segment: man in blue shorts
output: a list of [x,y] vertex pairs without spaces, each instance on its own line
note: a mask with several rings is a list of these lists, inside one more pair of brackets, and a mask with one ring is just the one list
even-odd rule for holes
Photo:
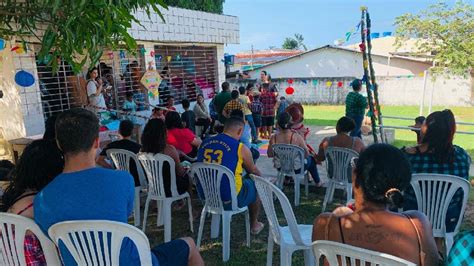
[[[251,151],[239,141],[243,132],[245,123],[242,117],[231,116],[230,118],[226,119],[223,133],[207,139],[202,143],[198,152],[198,156],[197,161],[202,162],[213,163],[225,166],[231,170],[235,176],[235,186],[237,194],[238,207],[248,206],[250,211],[251,229],[252,234],[259,234],[265,225],[257,220],[260,208],[260,201],[258,197],[254,181],[249,178],[242,177],[243,169],[250,174],[262,175],[253,162]],[[228,178],[223,178],[221,185],[221,196],[225,206],[230,206],[231,200],[229,182]]]
[[[95,160],[96,152],[99,146],[99,122],[95,114],[87,110],[78,108],[66,111],[57,117],[56,126],[56,138],[59,149],[64,153],[65,165],[63,172],[59,175],[41,191],[37,194],[34,200],[34,220],[46,234],[51,226],[59,222],[75,220],[106,220],[127,223],[133,208],[134,198],[134,179],[128,172],[101,168],[96,168]],[[151,250],[153,265],[205,265],[192,239],[188,238],[181,238],[155,247]],[[120,255],[120,265],[140,265],[139,255],[131,240],[125,239],[122,244]],[[65,266],[76,265],[75,261],[64,245],[60,245],[60,252]]]

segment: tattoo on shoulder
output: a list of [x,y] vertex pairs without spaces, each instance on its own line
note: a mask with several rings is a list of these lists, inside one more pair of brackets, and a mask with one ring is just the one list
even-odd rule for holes
[[372,231],[364,233],[350,233],[349,236],[349,240],[352,241],[367,242],[375,244],[377,244],[388,241],[389,242],[399,242],[402,236],[401,233],[397,232],[389,233],[390,232],[385,232],[378,230],[375,231]]

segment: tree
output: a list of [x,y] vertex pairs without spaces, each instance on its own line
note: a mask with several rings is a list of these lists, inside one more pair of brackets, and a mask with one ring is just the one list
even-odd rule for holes
[[306,52],[307,48],[306,45],[303,43],[304,39],[304,37],[300,34],[294,34],[295,38],[289,37],[285,38],[282,48],[286,49],[295,50],[301,48],[303,48]]
[[165,0],[164,2],[168,5],[183,8],[208,12],[220,14],[224,13],[223,12],[223,6],[224,0],[196,0],[192,1],[188,0]]
[[53,70],[58,68],[58,62],[52,58],[62,58],[69,63],[77,74],[87,62],[94,65],[98,62],[105,48],[115,49],[123,45],[130,51],[136,50],[137,44],[127,30],[131,27],[132,22],[141,23],[131,14],[138,9],[143,9],[148,15],[153,11],[161,15],[158,6],[167,7],[163,0],[74,0],[3,0],[0,4],[0,38],[14,38],[22,40],[30,40],[42,43],[38,56],[53,66]]
[[416,15],[408,13],[396,18],[397,45],[401,45],[403,41],[409,38],[417,38],[417,47],[419,53],[431,56],[434,61],[436,66],[433,68],[433,72],[438,74],[447,69],[452,74],[464,75],[470,70],[474,64],[474,6],[458,1],[451,7],[444,3],[435,4],[430,6],[425,10]]

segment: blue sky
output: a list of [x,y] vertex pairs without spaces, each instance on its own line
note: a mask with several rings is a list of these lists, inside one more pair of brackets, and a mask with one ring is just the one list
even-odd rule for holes
[[[368,0],[364,1],[346,0],[225,0],[224,7],[224,14],[238,16],[240,21],[240,45],[226,45],[225,52],[233,54],[245,50],[250,50],[253,43],[254,49],[266,49],[270,46],[281,47],[284,39],[298,33],[302,34],[309,49],[328,44],[334,44],[334,40],[343,38],[348,31],[360,21],[360,5],[367,5],[372,21],[372,32],[395,31],[393,24],[396,17],[405,13],[417,13],[438,1],[432,0]],[[351,43],[358,42],[360,38],[360,34],[352,38]],[[452,4],[454,1],[446,1]]]

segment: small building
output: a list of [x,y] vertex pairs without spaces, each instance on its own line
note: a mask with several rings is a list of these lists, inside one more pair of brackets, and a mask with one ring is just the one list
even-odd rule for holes
[[262,50],[257,50],[245,51],[235,54],[233,70],[249,71],[261,67],[265,65],[285,59],[291,56],[295,56],[304,52],[300,50],[291,50],[287,49],[273,48],[274,49]]
[[[169,95],[174,96],[177,103],[182,99],[187,98],[193,101],[198,93],[203,93],[205,97],[211,97],[225,79],[225,67],[221,61],[224,57],[224,45],[239,43],[239,18],[234,16],[222,15],[171,7],[167,9],[161,9],[165,22],[154,12],[149,18],[144,11],[137,11],[134,15],[142,25],[133,22],[129,32],[137,41],[139,50],[131,52],[122,49],[105,51],[99,63],[99,75],[107,83],[106,100],[108,109],[120,110],[127,91],[134,91],[133,97],[142,104],[139,108],[141,115],[148,116],[154,106],[161,105]],[[37,53],[40,49],[40,43],[30,43],[25,54],[11,51],[13,47],[19,44],[13,40],[6,43],[6,47],[0,51],[0,89],[4,94],[0,101],[0,158],[12,155],[6,142],[9,140],[43,134],[45,119],[70,108],[83,105],[84,101],[81,97],[85,88],[86,75],[88,66],[84,68],[82,74],[75,75],[67,62],[61,60],[58,72],[52,73],[51,67],[44,64],[42,59],[37,57]],[[140,84],[140,79],[144,72],[151,68],[157,70],[166,82],[159,90],[160,96],[149,94]],[[21,70],[31,73],[36,81],[32,86],[22,87],[15,83],[15,74]]]

